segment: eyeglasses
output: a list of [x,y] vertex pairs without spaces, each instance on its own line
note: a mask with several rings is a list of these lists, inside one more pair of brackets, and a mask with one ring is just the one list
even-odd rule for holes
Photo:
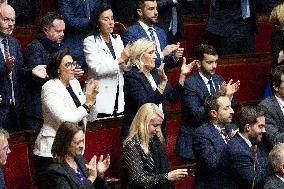
[[77,66],[77,62],[75,61],[71,62],[68,62],[63,65],[67,68],[71,68],[72,66],[76,67]]

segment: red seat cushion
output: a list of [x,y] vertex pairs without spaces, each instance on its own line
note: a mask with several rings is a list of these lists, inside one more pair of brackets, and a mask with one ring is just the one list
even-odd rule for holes
[[30,169],[28,155],[28,146],[25,144],[18,144],[10,146],[11,152],[8,156],[7,163],[3,167],[4,176],[7,189],[29,189],[33,188],[32,181],[32,179]]

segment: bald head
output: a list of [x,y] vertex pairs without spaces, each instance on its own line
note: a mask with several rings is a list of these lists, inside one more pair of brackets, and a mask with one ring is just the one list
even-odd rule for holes
[[0,35],[3,37],[7,36],[12,34],[15,24],[15,12],[13,8],[9,5],[5,3],[2,3],[0,6]]

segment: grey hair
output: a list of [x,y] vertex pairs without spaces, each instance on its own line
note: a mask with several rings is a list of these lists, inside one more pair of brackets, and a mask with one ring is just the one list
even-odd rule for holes
[[284,164],[284,143],[279,143],[275,145],[269,154],[268,160],[269,158],[269,163],[270,163],[272,167],[274,172],[278,172],[279,168],[280,165]]

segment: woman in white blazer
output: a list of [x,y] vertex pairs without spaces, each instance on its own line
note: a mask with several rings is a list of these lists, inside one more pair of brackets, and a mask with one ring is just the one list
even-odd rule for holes
[[86,97],[84,94],[77,79],[74,76],[76,66],[76,62],[72,58],[69,51],[66,48],[51,55],[49,63],[46,70],[50,80],[45,83],[42,88],[41,98],[44,123],[38,135],[35,143],[34,152],[36,179],[39,188],[45,188],[46,184],[46,180],[47,168],[52,162],[51,148],[58,128],[63,122],[67,121],[77,123],[85,130],[86,128],[86,117],[94,103],[98,92],[98,83],[94,80],[86,87]]
[[84,43],[84,51],[86,62],[88,66],[88,80],[93,78],[99,81],[100,92],[97,96],[97,101],[88,118],[90,121],[94,121],[97,117],[105,117],[121,113],[124,111],[124,101],[123,86],[124,82],[123,75],[123,71],[130,69],[130,65],[128,65],[129,47],[124,48],[123,43],[119,35],[115,34],[112,34],[114,26],[113,12],[108,4],[102,4],[95,9],[92,13],[89,25],[92,34],[85,38]]

